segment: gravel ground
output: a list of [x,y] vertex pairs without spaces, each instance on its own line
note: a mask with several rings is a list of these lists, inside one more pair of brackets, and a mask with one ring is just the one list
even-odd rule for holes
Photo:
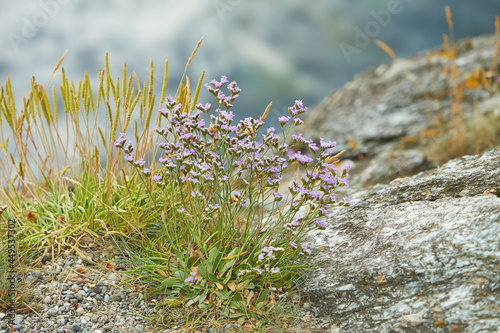
[[[23,277],[24,290],[28,293],[28,310],[16,315],[13,326],[14,332],[56,332],[60,333],[79,332],[85,333],[164,332],[189,332],[181,327],[173,327],[166,329],[151,327],[147,317],[155,314],[158,310],[154,308],[156,302],[155,298],[147,302],[142,300],[144,291],[134,284],[122,284],[128,276],[115,270],[89,263],[76,256],[68,255],[61,255],[53,261],[47,255],[41,260],[46,264],[31,270],[27,270]],[[301,319],[295,328],[283,331],[296,332],[327,332],[331,325],[329,321],[320,317],[320,312],[309,303],[305,302],[302,306]],[[206,333],[229,332],[243,331],[236,325],[227,325],[221,329],[213,327],[205,329]],[[0,312],[0,333],[10,332],[5,313]],[[115,261],[111,267],[119,267]]]

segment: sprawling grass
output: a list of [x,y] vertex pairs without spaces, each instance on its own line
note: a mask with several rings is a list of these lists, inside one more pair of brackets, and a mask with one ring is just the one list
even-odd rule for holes
[[[161,316],[153,319],[157,325],[171,326],[181,324],[188,328],[235,323],[248,329],[278,330],[295,321],[298,308],[285,293],[295,289],[305,266],[299,258],[311,252],[299,241],[301,236],[331,200],[332,186],[325,186],[323,197],[301,197],[299,189],[314,189],[322,180],[306,181],[281,203],[281,196],[276,189],[285,159],[271,159],[287,153],[287,147],[272,130],[268,131],[264,144],[256,142],[257,132],[267,115],[269,107],[258,120],[241,122],[232,138],[224,126],[230,125],[229,104],[217,91],[217,117],[209,118],[207,107],[196,106],[204,75],[200,77],[193,90],[188,77],[184,75],[174,98],[165,99],[168,76],[168,62],[166,62],[160,101],[166,101],[171,116],[195,119],[195,107],[206,112],[210,125],[203,129],[172,128],[170,133],[161,132],[162,121],[176,123],[165,111],[155,112],[154,75],[152,62],[149,81],[141,84],[135,74],[128,76],[125,64],[122,78],[112,79],[106,57],[106,69],[100,72],[97,90],[92,88],[87,75],[78,84],[68,81],[62,68],[59,92],[54,86],[51,91],[32,80],[30,95],[24,98],[21,108],[15,105],[9,77],[1,91],[0,102],[2,129],[0,141],[2,180],[0,195],[3,213],[0,227],[1,247],[6,248],[7,221],[15,221],[16,266],[20,275],[26,266],[40,265],[41,257],[49,253],[53,259],[63,253],[73,253],[87,260],[85,249],[92,244],[107,248],[112,244],[116,253],[120,252],[129,258],[129,282],[143,285],[149,295],[160,296]],[[179,166],[190,166],[176,154],[162,155],[156,142],[190,144],[180,137],[189,132],[198,136],[200,148],[191,161],[207,167],[215,153],[219,160],[212,165],[207,179],[197,178],[202,183],[178,181],[189,174]],[[347,174],[343,168],[336,176],[335,158],[326,151],[333,144],[324,142],[321,147],[322,154],[315,171],[340,185]],[[177,159],[176,177],[169,177],[163,162],[157,162],[160,156]],[[26,305],[28,290],[20,283],[17,292],[17,306]],[[291,120],[307,109],[298,101],[290,108]],[[3,283],[0,287],[3,308],[9,301],[8,284]],[[295,216],[299,209],[309,204],[308,215],[299,221]],[[231,103],[240,91],[235,84],[229,84]],[[134,152],[124,148],[125,135],[132,139]],[[64,55],[53,70],[53,79],[59,71]],[[255,156],[257,167],[246,163]],[[186,71],[196,52],[198,43],[186,66]],[[4,268],[0,273],[3,277],[9,274]],[[303,167],[307,163],[296,161],[297,166]],[[163,175],[161,182],[152,175]],[[217,179],[209,183],[210,174]],[[348,205],[348,200],[335,204]],[[268,163],[266,169],[258,163]]]

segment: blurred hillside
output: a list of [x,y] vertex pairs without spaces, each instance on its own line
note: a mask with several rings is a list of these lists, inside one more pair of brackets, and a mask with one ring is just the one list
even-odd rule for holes
[[[123,62],[127,62],[129,71],[134,71],[144,80],[148,71],[150,60],[154,60],[159,84],[165,59],[169,59],[170,88],[176,87],[186,61],[198,40],[203,37],[204,41],[188,74],[195,81],[205,69],[207,81],[225,74],[232,80],[236,80],[244,92],[235,107],[238,118],[260,115],[269,101],[274,101],[271,121],[284,113],[294,99],[303,99],[306,105],[314,106],[333,89],[340,87],[357,73],[369,67],[388,62],[388,57],[374,44],[373,39],[380,39],[392,47],[400,58],[442,44],[442,34],[448,33],[443,7],[450,4],[453,15],[455,39],[494,33],[494,14],[500,14],[500,1],[492,0],[471,2],[467,0],[427,1],[355,1],[323,0],[312,2],[294,0],[264,1],[223,0],[197,1],[169,1],[149,0],[138,2],[127,0],[107,0],[96,2],[87,2],[80,0],[34,0],[14,1],[0,0],[0,81],[4,84],[7,74],[11,76],[14,91],[19,100],[29,91],[29,80],[34,74],[39,83],[46,84],[55,64],[64,51],[68,50],[64,64],[67,75],[74,80],[82,79],[86,70],[94,81],[99,70],[104,67],[104,55],[108,51],[113,77],[121,76]],[[345,45],[353,46],[357,51],[346,56]],[[368,34],[364,42],[357,31]]]

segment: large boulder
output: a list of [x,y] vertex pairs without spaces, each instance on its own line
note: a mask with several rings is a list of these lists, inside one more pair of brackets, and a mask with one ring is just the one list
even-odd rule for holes
[[307,235],[305,242],[317,252],[311,259],[318,265],[312,269],[302,286],[323,315],[332,319],[331,332],[495,332],[500,329],[500,147],[481,155],[466,156],[451,161],[435,170],[422,172],[409,178],[399,178],[387,184],[356,190],[349,195],[356,201],[354,206],[337,208],[326,218],[327,228],[321,231],[315,230]]
[[321,138],[336,141],[338,150],[347,149],[343,156],[353,161],[351,184],[366,186],[388,182],[398,177],[411,175],[436,166],[427,161],[423,154],[413,149],[406,151],[407,148],[413,148],[414,143],[432,129],[438,119],[442,122],[451,119],[453,103],[460,99],[460,110],[462,118],[467,119],[474,114],[499,114],[500,96],[492,92],[488,82],[494,82],[495,66],[493,59],[498,56],[497,36],[483,36],[457,42],[451,46],[456,53],[450,54],[438,49],[388,63],[366,71],[357,75],[341,89],[334,92],[304,116],[304,125],[297,128],[296,132],[302,132],[306,138],[311,138],[317,141]]

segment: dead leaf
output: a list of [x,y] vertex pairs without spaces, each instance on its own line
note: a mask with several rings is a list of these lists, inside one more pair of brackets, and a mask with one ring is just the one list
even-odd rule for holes
[[227,283],[228,288],[232,291],[234,292],[236,290],[236,286],[234,282],[231,281]]
[[247,280],[243,282],[242,282],[237,285],[237,289],[241,290],[242,289],[246,288],[249,285],[250,281],[251,280]]
[[249,250],[242,252],[241,253],[226,257],[221,258],[224,260],[230,260],[240,256],[250,251],[247,251]]
[[157,271],[159,274],[166,278],[168,277],[168,275],[165,271],[158,268]]
[[200,278],[202,278],[202,276],[200,272],[199,271],[197,266],[192,266],[191,269],[191,271],[196,273],[195,277]]

